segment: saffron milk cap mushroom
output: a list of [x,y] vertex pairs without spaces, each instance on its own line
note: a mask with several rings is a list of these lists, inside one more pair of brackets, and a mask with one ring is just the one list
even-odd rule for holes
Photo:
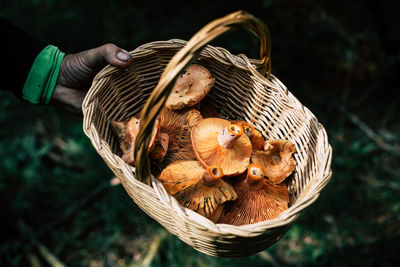
[[210,90],[214,84],[215,80],[212,76],[208,69],[200,65],[196,64],[193,64],[188,67],[183,72],[176,80],[174,87],[173,87],[170,95],[167,100],[166,105],[167,108],[173,110],[180,109],[193,106],[201,101],[207,94]]
[[278,184],[283,182],[294,170],[296,166],[296,162],[292,155],[297,151],[293,143],[287,140],[277,139],[269,140],[265,142],[263,151],[254,151],[254,152],[251,158],[252,163],[257,163],[263,166],[265,172],[265,176],[274,184]]
[[243,134],[243,130],[241,126],[235,124],[231,124],[228,120],[217,118],[207,118],[202,120],[192,128],[191,136],[193,148],[197,159],[205,168],[211,165],[216,164],[222,168],[225,176],[229,176],[238,175],[245,172],[250,163],[250,159],[252,151],[251,143],[247,135]]
[[223,223],[235,225],[242,225],[251,224],[276,218],[281,213],[288,208],[289,196],[287,187],[284,185],[272,185],[264,176],[264,170],[262,166],[258,164],[250,164],[247,173],[247,177],[240,183],[235,186],[237,197],[233,202],[227,202],[224,206],[223,211],[217,223]]
[[172,110],[165,108],[161,112],[159,117],[160,119],[160,131],[168,135],[169,142],[168,143],[168,150],[164,156],[162,157],[161,166],[163,168],[175,161],[186,160],[195,160],[196,158],[192,147],[191,136],[190,136],[192,127],[198,123],[202,118],[199,111],[194,109]]
[[[233,187],[222,179],[223,175],[222,169],[216,165],[212,165],[205,169],[201,165],[198,161],[179,161],[170,164],[164,169],[158,178],[162,183],[167,192],[171,195],[176,198],[181,205],[194,211],[208,218],[214,217],[218,218],[220,214],[214,214],[216,208],[227,201],[236,199],[237,195]],[[218,212],[222,212],[221,208]]]
[[[134,149],[135,141],[139,131],[140,124],[140,120],[133,116],[129,120],[120,122],[116,121],[112,121],[111,125],[119,140],[120,146],[122,153],[122,159],[128,164],[134,166]],[[148,150],[149,152],[152,151],[156,144],[157,139],[160,131],[160,122],[159,118],[157,118],[153,129],[151,139]]]

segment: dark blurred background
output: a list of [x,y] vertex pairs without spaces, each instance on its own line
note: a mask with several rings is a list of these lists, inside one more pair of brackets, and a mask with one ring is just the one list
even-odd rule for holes
[[[17,26],[68,53],[74,53],[112,42],[130,51],[147,42],[177,38],[188,39],[203,26],[214,19],[240,9],[246,10],[262,20],[268,25],[272,38],[272,71],[304,105],[313,112],[326,129],[333,149],[333,178],[316,202],[300,216],[282,240],[263,252],[243,259],[227,259],[210,257],[196,251],[166,231],[137,207],[120,185],[110,185],[114,176],[94,150],[82,130],[82,119],[68,114],[51,106],[38,106],[25,103],[6,92],[0,92],[0,266],[131,266],[310,266],[397,266],[400,262],[400,122],[399,117],[400,91],[398,78],[400,67],[400,21],[398,1],[355,0],[351,1],[282,0],[227,1],[157,1],[21,0],[23,1],[0,1],[0,16],[10,19]],[[252,58],[258,57],[258,40],[243,30],[220,38],[211,44],[224,47],[234,54],[244,53]]]

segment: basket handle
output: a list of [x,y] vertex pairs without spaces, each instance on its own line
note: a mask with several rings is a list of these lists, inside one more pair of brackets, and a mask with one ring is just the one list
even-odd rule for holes
[[150,177],[150,163],[148,157],[148,148],[153,127],[156,118],[163,108],[178,75],[188,66],[190,62],[196,58],[201,49],[211,41],[220,35],[233,29],[241,27],[247,29],[259,38],[260,42],[260,63],[263,67],[262,74],[267,74],[267,78],[270,78],[271,68],[271,62],[270,58],[271,44],[268,28],[264,23],[247,12],[241,11],[237,11],[226,16],[215,20],[206,25],[191,38],[187,43],[170,61],[163,72],[157,85],[151,94],[141,113],[141,123],[135,146],[135,157],[136,177],[138,180],[150,185],[151,182]]

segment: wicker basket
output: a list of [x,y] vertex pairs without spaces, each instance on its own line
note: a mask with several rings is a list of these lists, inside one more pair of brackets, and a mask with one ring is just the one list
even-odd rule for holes
[[[101,157],[120,180],[125,189],[137,205],[150,216],[183,241],[197,250],[209,255],[228,257],[241,257],[250,255],[265,249],[281,238],[304,209],[314,202],[331,177],[331,157],[332,153],[325,130],[312,113],[297,100],[277,78],[270,74],[270,40],[266,26],[260,21],[244,11],[238,11],[208,24],[188,41],[174,40],[154,42],[143,45],[131,52],[133,59],[132,63],[126,70],[108,66],[97,75],[83,103],[84,123],[84,131]],[[263,135],[266,139],[276,138],[287,139],[294,143],[297,149],[295,156],[297,163],[295,172],[288,181],[290,196],[289,208],[275,219],[245,226],[235,226],[223,224],[216,224],[194,212],[179,205],[173,197],[169,196],[160,182],[151,175],[147,153],[147,149],[154,120],[163,107],[178,74],[191,62],[195,62],[208,68],[216,79],[215,84],[204,101],[211,103],[227,118],[245,120],[252,123]],[[260,60],[250,60],[244,55],[234,56],[224,49],[207,45],[211,40],[225,32],[239,26],[243,27],[256,35],[261,41]],[[110,122],[114,120],[125,120],[141,110],[142,124],[135,148],[136,168],[127,165],[119,155],[118,141],[111,128]]]

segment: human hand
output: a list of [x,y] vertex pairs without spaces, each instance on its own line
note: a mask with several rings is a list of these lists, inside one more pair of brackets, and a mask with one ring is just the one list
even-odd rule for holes
[[56,86],[51,99],[52,103],[65,108],[71,112],[79,115],[82,111],[82,102],[96,74],[104,67],[108,64],[118,67],[127,67],[130,63],[131,56],[127,51],[120,48],[113,44],[107,44],[99,47],[74,54],[66,54],[61,64]]

